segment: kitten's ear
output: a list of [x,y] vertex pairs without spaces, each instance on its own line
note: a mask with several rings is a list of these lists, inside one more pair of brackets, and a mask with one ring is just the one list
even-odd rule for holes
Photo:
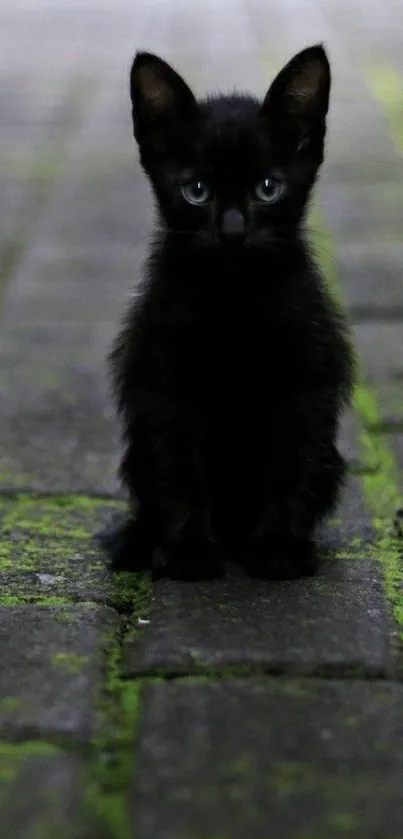
[[306,146],[309,142],[311,135],[317,132],[319,128],[324,135],[326,114],[328,110],[331,79],[330,66],[325,51],[321,45],[315,45],[304,50],[293,57],[280,72],[273,82],[267,93],[262,106],[262,114],[270,119],[271,125],[281,124],[290,131],[299,148]]
[[164,134],[164,129],[168,129],[170,123],[182,124],[190,122],[195,117],[197,110],[197,104],[193,93],[184,81],[169,64],[156,56],[145,52],[137,52],[131,69],[130,82],[134,135],[137,141],[141,144],[144,135],[152,133],[153,129]]

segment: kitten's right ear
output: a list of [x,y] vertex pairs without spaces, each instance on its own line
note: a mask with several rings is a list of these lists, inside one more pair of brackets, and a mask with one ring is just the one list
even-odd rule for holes
[[262,106],[262,114],[270,120],[273,131],[278,130],[283,133],[283,138],[294,141],[295,149],[304,148],[314,137],[323,139],[325,131],[325,121],[328,108],[331,79],[329,61],[321,44],[304,49],[295,55],[277,75],[267,93]]
[[144,52],[137,52],[131,69],[130,82],[134,136],[140,145],[146,138],[151,140],[153,135],[159,134],[159,141],[166,140],[173,127],[190,123],[194,119],[197,112],[197,103],[192,91],[178,73],[167,63],[155,55]]

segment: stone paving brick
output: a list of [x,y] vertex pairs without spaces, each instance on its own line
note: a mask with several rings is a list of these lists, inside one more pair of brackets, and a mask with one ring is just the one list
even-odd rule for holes
[[116,475],[118,443],[118,428],[108,389],[103,360],[112,330],[109,324],[99,323],[90,324],[78,321],[68,323],[49,321],[42,323],[26,323],[20,333],[2,333],[0,340],[2,355],[0,382],[2,405],[2,459],[0,485],[7,489],[31,489],[42,492],[79,492],[112,494],[118,490]]
[[367,429],[374,432],[397,433],[403,429],[403,386],[396,375],[396,379],[390,380],[376,386],[377,405],[379,410],[379,418],[375,420],[369,419],[364,422]]
[[[150,198],[144,180],[139,180],[131,125],[128,91],[128,66],[133,47],[130,32],[125,25],[125,15],[131,11],[124,4],[114,23],[110,14],[100,13],[95,37],[91,21],[96,10],[75,19],[78,30],[75,46],[88,63],[88,85],[95,84],[97,95],[90,96],[80,129],[70,140],[53,193],[35,229],[34,242],[23,251],[11,285],[7,289],[1,312],[1,355],[2,435],[3,451],[0,485],[3,489],[32,489],[43,492],[77,492],[119,494],[116,473],[119,430],[108,389],[106,357],[116,333],[126,294],[135,285],[143,259]],[[57,40],[63,36],[63,13],[47,8],[44,21]],[[122,48],[120,62],[109,50],[105,58],[101,45],[107,42],[111,31]],[[59,119],[60,139],[66,114],[61,101]],[[17,100],[18,119],[23,123],[23,100]],[[66,84],[72,70],[63,64]],[[23,169],[28,162],[21,157],[17,160]],[[81,88],[76,92],[79,100],[84,95]],[[123,57],[127,50],[127,68]],[[89,49],[82,53],[84,42]],[[85,69],[82,59],[79,68]]]
[[329,577],[324,573],[309,581],[283,582],[278,583],[254,581],[232,575],[227,580],[192,585],[161,580],[154,587],[154,600],[149,623],[140,639],[130,639],[126,646],[124,665],[127,674],[164,671],[176,673],[217,670],[234,666],[261,670],[297,672],[343,671],[351,668],[378,675],[386,675],[393,664],[394,656],[390,638],[391,627],[387,602],[383,591],[382,576],[376,564],[364,565],[360,574],[360,559],[354,559],[351,563],[340,561],[337,570],[331,565]]
[[[399,219],[403,212],[403,202],[398,203],[398,193],[403,194],[403,179],[389,186],[385,184],[380,185],[379,198],[375,198],[376,185],[352,186],[347,189],[340,185],[327,187],[325,181],[320,194],[324,215],[335,236],[336,246],[324,235],[320,245],[323,250],[333,250],[344,298],[352,321],[395,319],[403,318],[403,308],[401,288],[401,268],[403,253],[398,233]],[[358,206],[369,203],[368,223],[360,216]],[[390,212],[391,194],[394,205],[394,214]],[[391,217],[390,230],[385,229]]]
[[[165,581],[155,583],[149,624],[140,638],[130,638],[126,645],[124,665],[128,674],[162,670],[180,672],[229,666],[249,666],[272,670],[302,670],[356,668],[386,674],[393,663],[394,653],[390,640],[391,625],[388,605],[384,594],[382,564],[373,561],[373,527],[364,502],[359,478],[351,475],[335,514],[318,532],[318,543],[322,552],[322,563],[319,573],[312,579],[280,583],[252,581],[232,568],[226,580],[194,585]],[[357,428],[350,414],[343,423],[340,438],[340,448],[353,464],[358,463]],[[377,464],[363,463],[362,469],[377,468]]]
[[[397,478],[400,490],[403,491],[402,471],[403,467],[403,329],[403,321],[391,324],[382,324],[374,322],[359,325],[355,329],[356,339],[358,347],[364,360],[364,373],[366,381],[379,393],[378,403],[379,423],[374,427],[369,423],[370,430],[376,433],[385,433],[384,439],[396,457],[397,467]],[[392,520],[394,511],[390,510]]]
[[[0,260],[3,246],[6,250],[11,242],[17,242],[21,251],[27,246],[59,172],[69,145],[79,129],[86,108],[97,87],[97,78],[90,78],[80,63],[80,54],[88,37],[89,20],[78,28],[77,22],[57,20],[51,14],[51,9],[42,9],[41,15],[33,15],[25,8],[8,15],[6,7],[0,10],[3,79],[6,73],[7,80],[0,93],[0,121],[2,142],[0,156],[0,190],[2,207],[0,237]],[[46,49],[52,74],[45,69],[37,44],[51,25],[51,36],[47,41]],[[21,65],[23,54],[31,68],[31,72]]]
[[112,610],[91,604],[65,604],[60,606],[0,605],[0,643],[2,654],[2,668],[0,684],[0,731],[2,739],[31,739],[53,735],[72,735],[76,741],[88,741],[95,732],[97,705],[100,701],[105,663],[105,652],[108,637],[118,629],[118,617]]
[[109,839],[109,834],[86,799],[86,789],[88,785],[88,763],[76,756],[69,754],[45,742],[28,742],[17,744],[0,743],[0,823],[2,836],[17,839],[47,839],[51,836],[57,836],[61,839]]
[[387,316],[395,321],[398,317],[403,318],[402,280],[403,249],[403,243],[388,243],[386,247],[383,242],[374,241],[365,243],[359,242],[339,245],[337,249],[337,263],[345,292],[344,298],[349,307],[350,319],[354,322],[371,319],[380,321]]
[[41,499],[25,497],[12,501],[0,501],[0,603],[21,602],[39,603],[53,601],[70,603],[76,601],[93,601],[115,606],[121,611],[131,611],[138,587],[137,576],[129,574],[112,574],[108,568],[108,559],[93,538],[94,533],[106,526],[118,509],[116,503],[103,500],[65,497]]
[[[357,184],[339,183],[327,175],[325,164],[323,180],[323,187],[320,192],[321,203],[328,220],[337,232],[339,242],[345,244],[374,244],[379,247],[383,245],[386,258],[389,252],[389,244],[400,244],[403,225],[402,177],[396,173],[393,181],[376,181],[373,173],[369,183]],[[360,289],[364,293],[366,289],[365,285]]]
[[403,378],[403,332],[401,323],[395,323],[387,324],[374,321],[367,324],[359,324],[354,328],[355,341],[362,360],[365,380],[375,387],[390,382],[398,384]]
[[[110,180],[104,175],[97,187],[97,195],[91,194],[88,178],[80,187],[82,176],[79,172],[74,179],[61,184],[57,208],[44,220],[42,233],[21,264],[3,305],[1,340],[2,359],[0,389],[3,393],[4,456],[0,482],[7,488],[29,487],[41,491],[118,492],[116,479],[118,427],[108,388],[106,357],[116,333],[126,293],[135,284],[144,255],[143,235],[139,232],[138,248],[135,234],[131,244],[128,220],[137,201],[142,202],[142,193],[126,188],[126,196],[120,188],[120,215],[117,210],[118,198],[109,208]],[[115,233],[120,219],[126,232],[119,240]],[[81,222],[77,221],[76,200],[81,206]],[[121,181],[122,186],[130,182],[126,176]],[[91,182],[97,184],[96,171]],[[96,213],[90,208],[94,206],[100,208]]]
[[265,839],[269,836],[293,839],[334,839],[339,836],[396,839],[401,833],[403,814],[401,791],[402,755],[400,744],[403,733],[402,686],[385,682],[377,686],[361,682],[334,682],[267,679],[241,681],[224,679],[215,682],[159,683],[148,686],[143,695],[143,716],[133,763],[136,773],[132,789],[132,839],[204,839],[217,836],[223,839]]

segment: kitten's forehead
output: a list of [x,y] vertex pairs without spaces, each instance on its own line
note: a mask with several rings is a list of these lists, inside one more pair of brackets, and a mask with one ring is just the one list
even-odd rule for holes
[[270,146],[269,137],[261,115],[261,104],[258,100],[251,97],[234,94],[229,96],[212,97],[205,100],[200,104],[200,109],[202,118],[201,131],[197,144],[197,151],[215,166],[233,169],[238,160],[244,165],[268,153]]
[[200,110],[215,123],[225,123],[244,122],[253,117],[257,117],[261,109],[261,104],[258,99],[246,94],[232,93],[234,94],[211,96],[207,97],[199,103]]

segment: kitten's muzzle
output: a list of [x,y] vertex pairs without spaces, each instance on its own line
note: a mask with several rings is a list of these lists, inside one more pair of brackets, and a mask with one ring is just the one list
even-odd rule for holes
[[227,243],[239,243],[246,237],[246,225],[244,216],[240,211],[233,209],[224,212],[221,217],[221,221],[219,233],[221,240]]

